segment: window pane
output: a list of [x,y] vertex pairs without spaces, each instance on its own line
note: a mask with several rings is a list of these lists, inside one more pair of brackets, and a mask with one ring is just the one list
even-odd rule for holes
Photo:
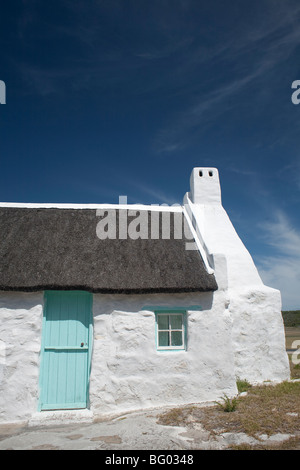
[[181,346],[183,345],[182,336],[182,332],[180,331],[172,331],[171,334],[171,340],[172,346]]
[[159,332],[159,347],[164,346],[169,346],[169,332]]
[[171,327],[172,331],[174,329],[182,329],[182,315],[180,314],[178,315],[170,315],[170,319]]
[[159,315],[158,316],[158,329],[161,330],[165,330],[169,329],[169,315],[161,314]]

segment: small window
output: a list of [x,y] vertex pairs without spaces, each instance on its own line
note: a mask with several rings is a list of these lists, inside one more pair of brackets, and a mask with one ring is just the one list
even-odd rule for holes
[[184,313],[157,313],[156,316],[157,343],[157,350],[185,350],[185,317]]
[[209,171],[209,176],[212,177],[213,175],[213,171]]
[[199,174],[199,176],[202,177],[203,175],[203,173],[200,169]]

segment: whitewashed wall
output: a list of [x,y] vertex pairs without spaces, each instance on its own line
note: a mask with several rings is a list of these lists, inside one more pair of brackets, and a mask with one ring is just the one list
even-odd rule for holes
[[[236,387],[233,364],[234,359],[231,339],[232,323],[229,312],[225,307],[226,301],[224,293],[189,295],[184,294],[168,295],[144,295],[128,296],[94,295],[94,344],[90,388],[91,407],[95,414],[101,414],[148,407],[206,401],[218,399],[225,393],[232,396],[236,393]],[[202,305],[203,311],[188,311],[188,351],[157,351],[155,341],[155,318],[153,312],[140,310],[147,305],[183,306],[192,305]]]
[[279,382],[290,379],[290,371],[288,357],[286,352],[284,326],[281,311],[281,296],[279,291],[262,285],[232,291],[230,304],[229,308],[233,323],[232,340],[235,353],[235,374],[242,379],[245,378],[252,383],[261,383],[265,381]]
[[[238,236],[222,205],[218,171],[213,168],[194,168],[191,177],[191,192],[185,195],[185,212],[196,232],[199,249],[214,270],[219,289],[215,293],[164,295],[95,295],[93,304],[94,334],[90,384],[90,405],[95,415],[102,415],[147,407],[216,400],[224,394],[231,396],[236,393],[236,376],[254,383],[266,381],[281,381],[289,378],[289,366],[285,346],[284,328],[281,313],[281,293],[264,285],[249,253]],[[29,419],[37,410],[43,300],[43,293],[35,293],[1,292],[0,297],[0,422],[11,422]],[[182,306],[201,305],[202,311],[188,311],[188,351],[156,351],[154,312],[141,310],[148,305]]]
[[[92,360],[90,382],[90,405],[94,415],[102,415],[147,407],[195,402],[217,399],[224,393],[231,395],[237,393],[233,365],[233,353],[231,341],[232,322],[226,304],[225,293],[207,293],[197,295],[190,294],[164,295],[94,295],[93,308],[94,323]],[[5,348],[1,353],[0,376],[0,422],[13,422],[29,420],[37,412],[39,389],[39,372],[42,326],[43,293],[37,293],[1,292],[0,297],[0,341],[5,344]],[[188,313],[188,351],[157,352],[155,340],[155,320],[153,312],[141,310],[147,305],[183,306],[192,305],[202,305],[203,311],[192,311]]]
[[[266,380],[279,381],[289,378],[289,371],[285,349],[282,319],[278,306],[280,295],[277,291],[262,286],[253,290],[247,289],[232,292],[229,299],[229,290],[220,290],[214,293],[153,295],[94,295],[93,308],[93,345],[90,384],[90,405],[94,416],[150,407],[218,400],[225,392],[229,397],[236,394],[236,377],[245,378],[254,383]],[[0,297],[0,422],[28,421],[37,411],[43,301],[43,293],[1,292]],[[177,306],[202,305],[202,311],[190,311],[187,318],[188,338],[188,351],[157,351],[155,340],[155,320],[153,312],[141,310],[148,305]]]
[[264,381],[280,381],[289,379],[290,373],[288,357],[285,348],[285,334],[281,311],[281,295],[279,291],[264,285],[251,256],[238,235],[222,205],[218,170],[214,168],[194,168],[191,177],[191,192],[186,194],[184,200],[186,211],[192,222],[208,259],[215,270],[215,274],[219,289],[227,292],[229,302],[228,307],[233,322],[232,341],[235,357],[234,365],[236,377],[244,378],[253,383],[260,383]]
[[43,299],[43,293],[0,292],[0,340],[1,344],[0,373],[0,422],[10,422],[25,421],[29,419],[31,415],[37,411],[38,397],[39,364],[40,358]]

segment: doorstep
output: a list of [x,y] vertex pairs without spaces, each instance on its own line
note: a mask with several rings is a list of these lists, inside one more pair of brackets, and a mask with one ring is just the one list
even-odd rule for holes
[[93,412],[88,409],[79,409],[77,410],[60,410],[42,411],[35,413],[31,417],[28,422],[28,426],[33,427],[43,425],[60,425],[82,423],[93,423]]

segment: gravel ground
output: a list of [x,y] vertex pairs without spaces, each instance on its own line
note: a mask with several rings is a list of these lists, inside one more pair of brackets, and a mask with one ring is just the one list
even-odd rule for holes
[[246,444],[253,445],[263,442],[268,443],[279,443],[289,438],[291,435],[278,434],[268,437],[264,435],[260,436],[260,441],[243,433],[226,432],[215,435],[203,429],[200,423],[191,423],[188,427],[174,426],[167,426],[158,424],[158,416],[165,410],[158,409],[139,412],[134,412],[102,421],[67,423],[69,424],[47,424],[43,423],[31,425],[0,425],[0,450],[112,450],[117,451],[134,450],[222,450],[234,445]]

